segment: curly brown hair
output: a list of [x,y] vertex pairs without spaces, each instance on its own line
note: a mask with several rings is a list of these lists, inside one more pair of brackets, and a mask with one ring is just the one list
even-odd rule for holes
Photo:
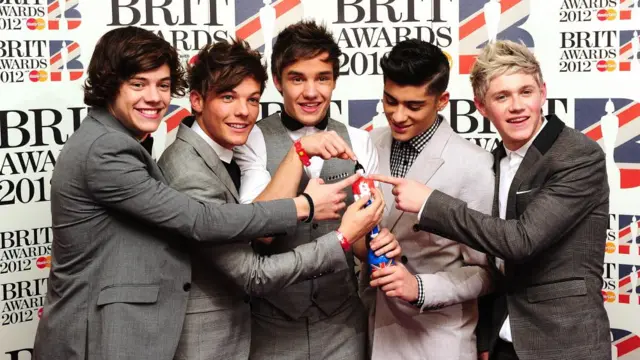
[[190,91],[196,91],[205,99],[209,93],[219,94],[231,90],[237,86],[247,77],[251,77],[260,84],[260,93],[264,91],[268,77],[266,69],[261,60],[260,52],[251,49],[249,44],[242,40],[233,40],[232,42],[222,41],[206,46],[200,50],[192,65],[188,69],[188,82]]
[[171,86],[171,96],[184,96],[186,87],[185,72],[181,64],[176,50],[166,41],[148,30],[132,26],[112,30],[104,34],[97,43],[90,61],[84,86],[84,103],[89,106],[98,107],[107,107],[113,103],[123,82],[128,80],[137,74],[153,70],[166,64],[170,68]]

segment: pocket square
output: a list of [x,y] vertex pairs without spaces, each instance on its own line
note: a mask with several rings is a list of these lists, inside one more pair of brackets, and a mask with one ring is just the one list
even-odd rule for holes
[[524,190],[518,191],[517,190],[516,195],[518,195],[525,194],[538,189],[539,188],[533,188],[531,189]]

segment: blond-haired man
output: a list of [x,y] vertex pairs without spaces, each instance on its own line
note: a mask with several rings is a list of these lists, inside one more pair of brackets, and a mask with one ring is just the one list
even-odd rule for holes
[[396,206],[402,210],[421,214],[419,225],[422,230],[441,235],[490,254],[502,273],[502,292],[495,295],[484,314],[485,318],[479,332],[481,350],[488,350],[490,359],[557,360],[610,359],[609,324],[601,296],[604,253],[609,197],[604,153],[598,145],[579,132],[566,126],[554,115],[543,116],[540,110],[546,99],[546,88],[538,61],[525,46],[507,41],[496,41],[484,49],[473,68],[471,78],[476,105],[483,116],[488,117],[500,134],[502,142],[494,151],[494,169],[497,176],[492,217],[470,209],[464,202],[411,180],[377,176],[378,180],[393,184],[396,197]]

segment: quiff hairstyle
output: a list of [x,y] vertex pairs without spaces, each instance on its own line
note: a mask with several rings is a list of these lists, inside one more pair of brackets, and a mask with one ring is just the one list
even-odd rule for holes
[[525,45],[507,40],[498,40],[485,46],[475,62],[471,71],[470,78],[474,94],[477,100],[483,103],[491,81],[497,77],[506,74],[522,73],[532,75],[540,88],[544,82],[540,65],[534,55]]
[[234,40],[232,42],[220,41],[206,46],[200,50],[192,64],[188,69],[188,82],[190,91],[197,91],[205,100],[209,94],[219,94],[233,89],[241,83],[245,78],[250,77],[260,84],[260,94],[264,91],[268,76],[265,67],[261,61],[261,56],[259,52],[252,50],[247,42],[242,40]]
[[284,69],[288,66],[300,60],[308,60],[324,53],[328,54],[326,61],[332,64],[332,69],[334,80],[337,80],[339,73],[339,58],[342,53],[332,34],[324,24],[318,24],[311,20],[303,20],[285,28],[278,36],[273,46],[273,51],[271,59],[271,70],[272,74],[277,80],[281,82]]
[[154,70],[164,65],[168,65],[170,72],[170,90],[173,97],[184,97],[186,85],[184,77],[185,72],[181,64],[176,50],[166,41],[148,30],[132,26],[117,28],[106,33],[100,38],[93,52],[87,71],[87,77],[83,86],[84,94],[84,103],[89,106],[106,108],[114,102],[119,92],[120,86],[137,74]]

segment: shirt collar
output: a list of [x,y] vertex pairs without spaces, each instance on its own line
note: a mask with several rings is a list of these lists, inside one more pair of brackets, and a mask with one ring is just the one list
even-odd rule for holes
[[528,150],[547,123],[547,122],[543,117],[543,122],[541,126],[537,132],[526,144],[519,148],[513,151],[508,149],[505,146],[504,148],[506,152],[507,157],[511,159],[511,154],[514,154],[520,157],[520,158],[524,158]]
[[233,151],[229,149],[223,147],[209,137],[199,125],[195,120],[191,127],[192,130],[207,142],[215,152],[222,161],[228,164],[231,162],[233,155]]
[[[282,123],[285,127],[291,131],[296,131],[305,127],[304,125],[284,111],[280,113]],[[319,123],[314,126],[320,130],[324,130],[327,128],[329,117],[329,113],[327,110],[327,113],[323,119]]]

